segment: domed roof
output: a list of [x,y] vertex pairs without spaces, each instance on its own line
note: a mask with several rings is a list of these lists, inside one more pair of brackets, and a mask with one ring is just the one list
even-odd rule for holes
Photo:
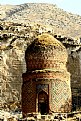
[[34,53],[34,48],[36,50],[38,46],[40,49],[40,45],[42,47],[47,47],[51,46],[62,50],[65,49],[65,48],[62,43],[55,38],[53,36],[46,33],[39,35],[31,44],[27,49],[26,52],[30,52],[33,51]]
[[46,33],[39,35],[28,47],[25,53],[25,58],[27,66],[28,71],[29,70],[32,70],[46,68],[51,68],[55,66],[54,64],[57,63],[54,61],[59,60],[66,63],[67,59],[67,54],[66,49],[60,41],[59,41],[51,35],[50,35]]
[[56,46],[63,48],[65,47],[55,38],[53,36],[46,33],[39,35],[35,40],[35,44],[42,44],[40,45],[45,46],[52,45],[58,47]]

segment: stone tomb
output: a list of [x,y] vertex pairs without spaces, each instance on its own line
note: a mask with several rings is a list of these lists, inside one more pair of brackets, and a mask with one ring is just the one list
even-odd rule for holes
[[68,59],[68,55],[66,49],[62,44],[61,42],[60,42],[52,36],[48,34],[45,33],[40,35],[30,44],[25,52],[25,57],[27,70],[25,74],[24,72],[22,76],[23,77],[22,94],[22,110],[24,117],[27,113],[31,113],[36,112],[36,113],[40,112],[42,115],[54,112],[70,112],[71,110],[71,93],[70,78],[70,74],[67,70],[66,65]]

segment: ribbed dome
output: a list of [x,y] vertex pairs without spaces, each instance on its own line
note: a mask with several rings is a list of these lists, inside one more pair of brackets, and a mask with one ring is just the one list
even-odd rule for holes
[[61,68],[58,66],[62,66],[62,68],[66,68],[64,67],[67,60],[67,53],[65,47],[63,46],[61,42],[60,42],[55,38],[51,35],[44,33],[46,34],[42,34],[37,37],[28,47],[25,53],[25,57],[27,66],[27,70],[33,70],[46,69],[44,68],[49,69],[54,69],[52,68],[56,69]]

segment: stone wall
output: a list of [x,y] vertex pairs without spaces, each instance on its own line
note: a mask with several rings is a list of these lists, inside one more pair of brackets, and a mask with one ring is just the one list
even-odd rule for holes
[[[55,112],[70,112],[71,110],[71,92],[69,84],[70,83],[66,81],[62,81],[64,79],[59,75],[60,76],[55,75],[55,72],[47,72],[43,71],[45,72],[40,72],[32,74],[27,74],[30,75],[30,79],[29,76],[28,77],[26,73],[26,78],[24,78],[22,95],[22,109],[24,110],[22,110],[26,115],[27,111],[29,113],[34,112],[38,112],[38,103],[35,101],[38,100],[37,98],[36,85],[41,84],[41,85],[45,84],[43,85],[48,85],[49,87],[49,92],[48,90],[49,94],[48,92],[49,96],[49,111],[52,112],[52,111]],[[62,80],[57,79],[59,78],[62,79]],[[53,76],[54,75],[56,76]],[[32,108],[29,108],[30,107]]]

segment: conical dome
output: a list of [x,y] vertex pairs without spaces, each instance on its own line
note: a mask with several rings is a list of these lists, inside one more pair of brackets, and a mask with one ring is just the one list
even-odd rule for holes
[[25,53],[25,57],[27,66],[27,70],[32,70],[47,69],[58,69],[62,68],[63,69],[65,68],[65,64],[67,60],[67,53],[65,48],[62,44],[61,42],[60,42],[55,38],[51,35],[44,33],[46,34],[39,35],[28,47]]

